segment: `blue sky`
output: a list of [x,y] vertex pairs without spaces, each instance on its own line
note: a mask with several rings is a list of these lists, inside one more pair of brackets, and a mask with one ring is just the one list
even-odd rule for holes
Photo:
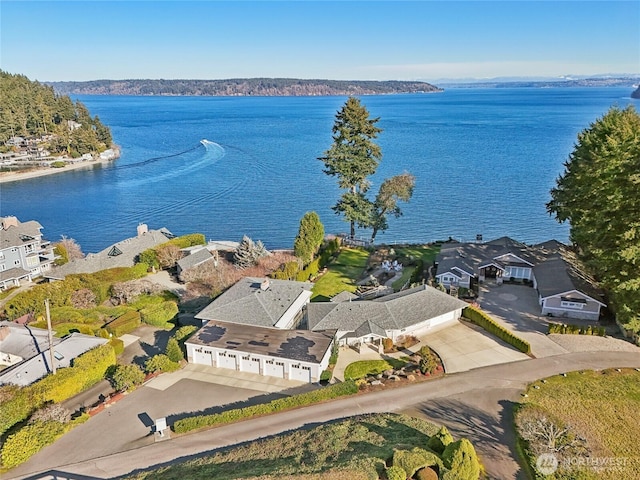
[[430,80],[473,77],[590,75],[613,73],[640,73],[640,1],[499,1],[495,2],[477,1],[290,1],[206,1],[184,2],[160,1],[45,1],[0,1],[0,69],[42,81],[144,78],[179,78],[212,79],[247,77],[279,77],[390,80]]

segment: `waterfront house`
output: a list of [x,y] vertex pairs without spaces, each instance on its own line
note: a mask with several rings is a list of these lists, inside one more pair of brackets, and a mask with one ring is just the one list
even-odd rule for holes
[[0,219],[0,290],[15,286],[19,286],[24,282],[30,282],[34,279],[40,277],[49,272],[54,261],[53,247],[50,242],[44,239],[41,231],[43,227],[39,222],[35,221],[20,222],[15,216],[7,216]]

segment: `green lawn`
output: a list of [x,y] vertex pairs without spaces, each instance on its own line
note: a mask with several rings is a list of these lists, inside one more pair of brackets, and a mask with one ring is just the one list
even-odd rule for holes
[[437,432],[438,427],[423,420],[403,415],[391,414],[380,414],[355,417],[337,422],[330,422],[314,428],[306,428],[280,435],[247,443],[241,446],[223,450],[197,458],[152,470],[131,474],[127,479],[181,480],[186,479],[198,480],[211,479],[266,479],[286,478],[292,480],[363,480],[380,478],[385,468],[385,462],[392,458],[395,448],[411,450],[414,446],[425,448],[429,437]]
[[[561,467],[553,476],[537,477],[548,479],[626,479],[637,478],[640,467],[640,424],[637,419],[640,408],[640,372],[633,369],[623,369],[619,372],[614,369],[609,369],[602,371],[587,371],[566,373],[566,377],[559,375],[536,382],[529,386],[524,399],[516,415],[516,422],[519,426],[527,415],[534,415],[536,411],[562,425],[569,426],[571,434],[586,438],[586,452],[569,452],[569,460],[564,468],[561,456]],[[611,462],[599,471],[591,466],[581,466],[577,463],[587,458]],[[537,459],[532,455],[527,459],[531,465],[535,465]]]
[[421,259],[425,268],[432,265],[440,249],[440,245],[409,245],[407,246],[403,246],[393,247],[396,254],[405,267],[401,278],[393,282],[392,286],[396,292],[401,289],[411,277],[415,269],[416,263]]
[[366,266],[367,260],[370,253],[363,249],[345,248],[341,252],[335,261],[328,266],[328,271],[316,281],[312,290],[312,301],[326,301],[342,291],[347,291],[354,292],[356,289],[355,281],[359,279]]

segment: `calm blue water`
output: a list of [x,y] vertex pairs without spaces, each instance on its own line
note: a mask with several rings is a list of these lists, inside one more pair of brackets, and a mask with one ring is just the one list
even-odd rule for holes
[[[327,232],[347,232],[349,226],[329,209],[340,195],[335,180],[323,174],[321,162],[315,159],[330,147],[334,116],[346,97],[265,97],[255,98],[79,96],[85,105],[111,128],[115,140],[122,148],[122,157],[110,166],[0,185],[0,214],[40,221],[46,238],[55,242],[63,235],[76,239],[85,253],[98,251],[122,239],[134,236],[139,222],[154,228],[166,227],[177,235],[201,231],[209,239],[240,240],[244,233],[272,248],[291,247],[303,213],[314,209],[320,216]],[[478,232],[486,239],[507,235],[529,243],[554,238],[567,241],[569,227],[557,224],[544,210],[551,189],[580,132],[614,105],[624,107],[633,101],[628,88],[590,88],[524,89],[459,89],[438,94],[361,97],[362,101],[384,130],[378,140],[385,156],[373,181],[374,192],[383,178],[409,170],[417,179],[412,202],[403,206],[404,216],[390,221],[390,230],[377,236],[380,243],[399,241],[421,242],[450,237],[472,240]],[[202,145],[201,138],[213,142]]]

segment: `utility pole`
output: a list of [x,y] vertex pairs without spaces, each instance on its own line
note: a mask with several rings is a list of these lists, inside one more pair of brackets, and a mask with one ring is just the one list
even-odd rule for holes
[[49,301],[47,298],[45,301],[45,306],[47,323],[49,340],[49,345],[50,359],[52,372],[55,376],[56,372],[56,368],[54,355],[53,344],[53,339],[51,323],[49,307]]

